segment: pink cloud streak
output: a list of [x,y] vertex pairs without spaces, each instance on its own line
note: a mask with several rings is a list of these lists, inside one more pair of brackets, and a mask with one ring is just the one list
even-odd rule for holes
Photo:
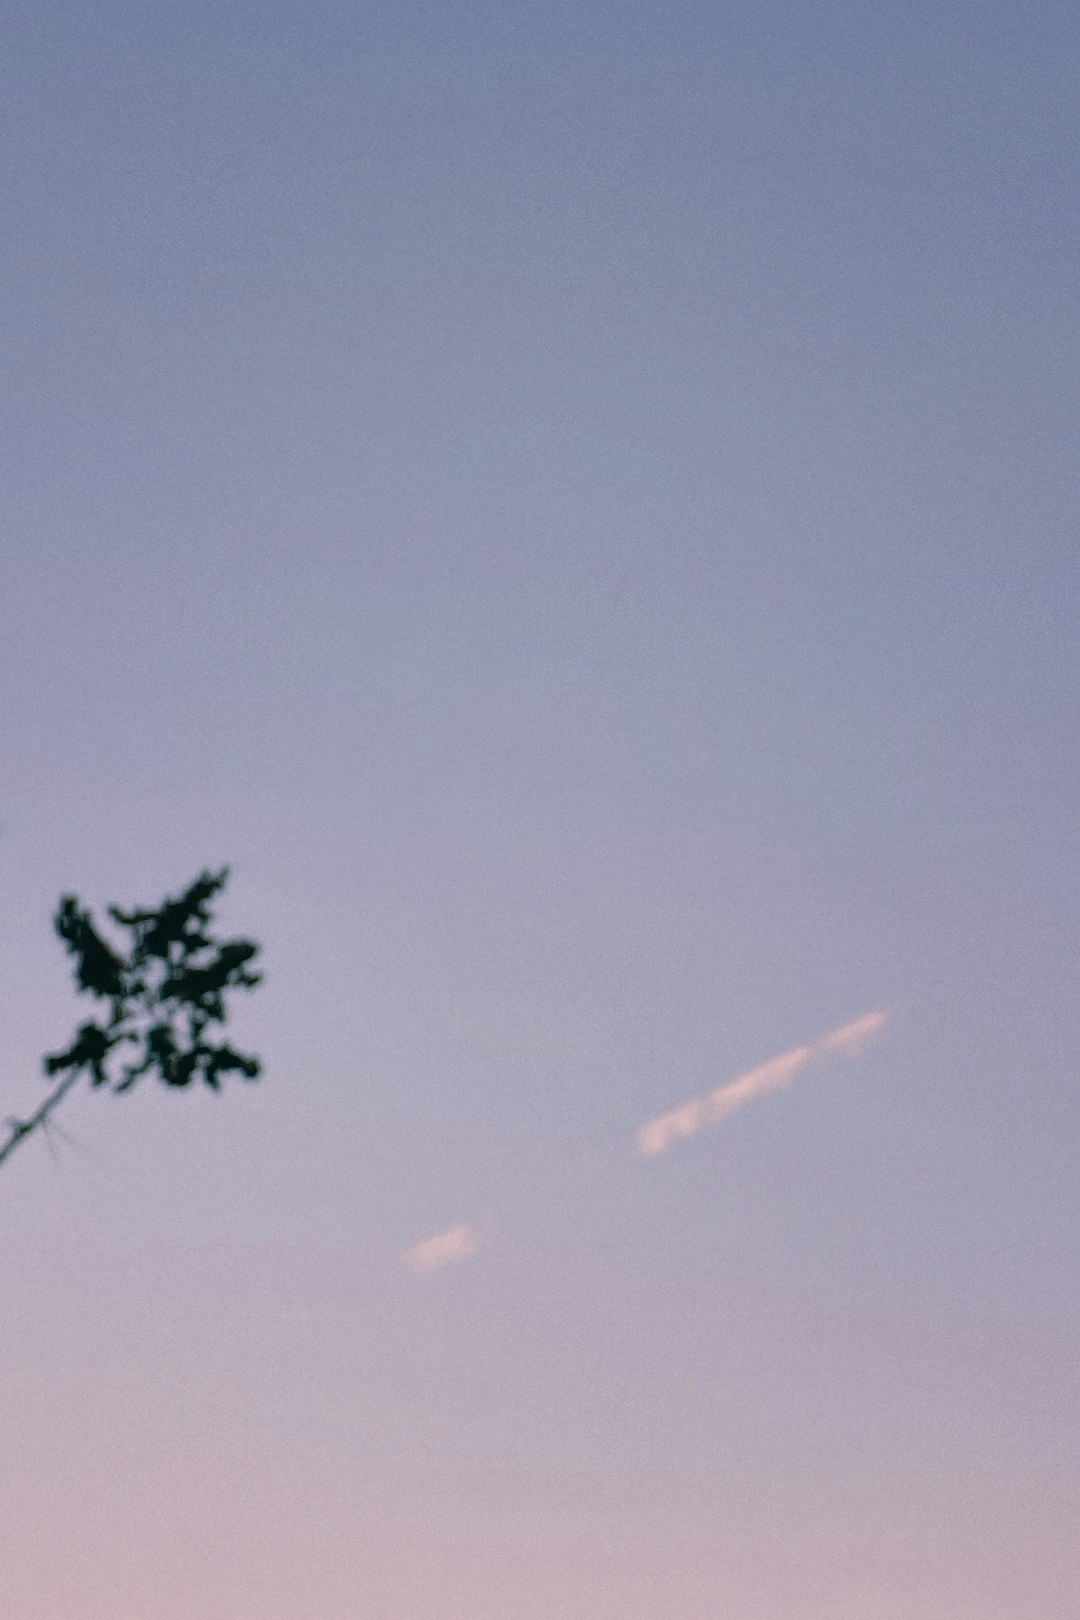
[[404,1254],[405,1263],[414,1270],[424,1272],[440,1268],[445,1265],[462,1261],[475,1252],[477,1243],[470,1227],[463,1224],[418,1243]]
[[706,1126],[723,1121],[739,1108],[765,1094],[788,1087],[805,1067],[821,1065],[835,1056],[857,1057],[880,1032],[887,1020],[887,1012],[878,1010],[838,1027],[812,1044],[799,1046],[746,1072],[734,1080],[647,1122],[638,1129],[636,1140],[638,1152],[645,1156],[654,1156],[666,1150],[674,1141],[694,1135]]

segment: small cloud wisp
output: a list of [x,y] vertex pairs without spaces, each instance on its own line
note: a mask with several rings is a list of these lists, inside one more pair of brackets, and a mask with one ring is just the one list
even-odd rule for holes
[[463,1224],[418,1243],[404,1254],[405,1263],[412,1269],[419,1272],[425,1272],[437,1269],[445,1265],[462,1261],[475,1252],[477,1243],[470,1227]]
[[694,1135],[705,1126],[721,1122],[743,1105],[770,1092],[788,1087],[805,1067],[819,1065],[838,1055],[854,1057],[863,1052],[885,1025],[888,1015],[883,1011],[874,1011],[835,1029],[811,1044],[800,1046],[744,1073],[736,1079],[645,1123],[638,1131],[636,1139],[639,1154],[654,1156],[666,1150],[674,1141]]

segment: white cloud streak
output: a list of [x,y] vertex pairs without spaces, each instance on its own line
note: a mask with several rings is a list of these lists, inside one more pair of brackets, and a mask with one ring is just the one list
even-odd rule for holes
[[437,1269],[445,1265],[462,1261],[475,1252],[478,1245],[469,1225],[460,1225],[416,1244],[404,1255],[405,1263],[415,1271],[425,1272]]
[[636,1139],[638,1152],[646,1157],[658,1155],[680,1139],[692,1136],[705,1127],[723,1121],[739,1108],[765,1094],[788,1087],[804,1068],[822,1064],[837,1056],[856,1057],[877,1037],[887,1020],[887,1013],[879,1010],[867,1014],[830,1032],[812,1044],[797,1047],[746,1072],[738,1078],[649,1121],[639,1129]]

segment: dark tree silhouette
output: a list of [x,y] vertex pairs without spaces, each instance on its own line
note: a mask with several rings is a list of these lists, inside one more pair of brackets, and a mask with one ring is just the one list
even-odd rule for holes
[[249,968],[260,947],[245,938],[219,943],[210,936],[211,902],[228,880],[228,867],[215,874],[205,870],[180,897],[165,900],[157,910],[107,908],[112,920],[131,934],[127,955],[121,955],[96,931],[91,914],[72,896],[62,897],[53,924],[74,961],[73,971],[79,991],[107,1004],[108,1015],[80,1024],[69,1047],[43,1059],[47,1077],[64,1076],[40,1106],[26,1120],[7,1119],[8,1135],[0,1146],[0,1164],[36,1127],[46,1125],[53,1110],[85,1072],[92,1087],[106,1087],[117,1093],[129,1090],[144,1074],[152,1073],[169,1086],[183,1087],[200,1078],[215,1091],[230,1072],[254,1080],[260,1072],[259,1059],[207,1038],[212,1026],[227,1021],[226,995],[230,990],[254,988],[262,979]]

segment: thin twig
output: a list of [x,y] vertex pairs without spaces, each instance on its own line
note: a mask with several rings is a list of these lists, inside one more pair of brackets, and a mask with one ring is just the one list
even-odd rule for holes
[[10,1132],[8,1138],[0,1147],[0,1165],[14,1151],[15,1147],[39,1126],[46,1122],[52,1111],[81,1076],[81,1070],[75,1069],[60,1083],[31,1116],[22,1121],[10,1116],[6,1122]]
[[53,1130],[58,1128],[50,1116],[42,1122],[42,1136],[54,1166],[59,1166],[59,1158],[53,1140]]
[[54,1118],[50,1117],[46,1125],[46,1134],[55,1133],[64,1143],[100,1168],[107,1168],[105,1161],[76,1138]]

